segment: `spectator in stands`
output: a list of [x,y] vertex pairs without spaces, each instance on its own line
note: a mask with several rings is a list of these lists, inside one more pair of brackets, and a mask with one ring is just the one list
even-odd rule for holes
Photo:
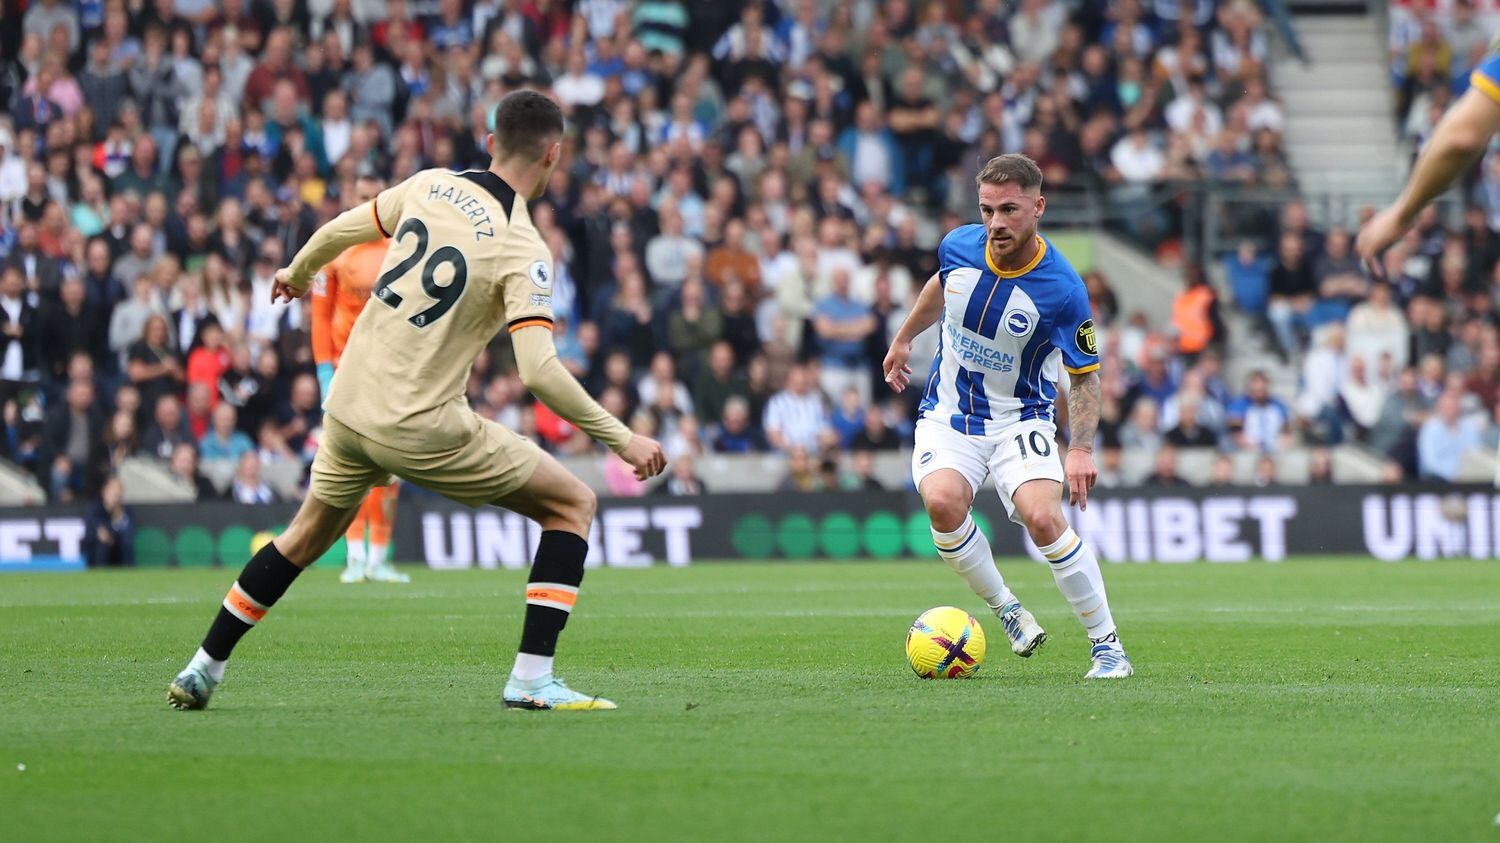
[[728,341],[734,350],[737,364],[742,365],[754,354],[761,349],[761,342],[749,295],[746,288],[738,282],[732,282],[722,289],[721,307],[724,325],[723,337]]
[[675,414],[690,415],[693,411],[693,399],[685,385],[677,379],[675,361],[670,353],[663,351],[652,356],[649,373],[638,382],[637,391],[642,405],[653,408],[670,408]]
[[1433,414],[1423,422],[1418,432],[1417,445],[1418,476],[1422,479],[1456,482],[1464,459],[1469,450],[1479,446],[1482,440],[1482,431],[1477,419],[1461,417],[1461,394],[1450,390],[1442,393],[1437,400]]
[[1153,470],[1143,481],[1146,486],[1178,487],[1188,485],[1187,481],[1178,474],[1178,455],[1175,447],[1170,444],[1163,444],[1156,452],[1153,464]]
[[647,243],[645,255],[645,266],[654,284],[659,288],[669,289],[680,286],[687,276],[687,266],[690,258],[702,259],[704,252],[702,244],[697,240],[685,235],[683,228],[683,219],[675,201],[663,202],[659,212],[661,231]]
[[1218,133],[1213,150],[1209,153],[1205,162],[1205,174],[1208,178],[1221,182],[1245,185],[1253,183],[1256,178],[1255,160],[1248,150],[1242,147],[1242,137],[1232,129],[1224,129]]
[[1364,357],[1352,353],[1347,359],[1348,373],[1339,386],[1338,395],[1348,419],[1352,422],[1359,438],[1365,439],[1378,422],[1392,385],[1387,378],[1394,367],[1388,354],[1381,355],[1381,365],[1385,371],[1385,376],[1374,373]]
[[1202,425],[1201,405],[1203,400],[1203,394],[1195,390],[1183,389],[1176,397],[1175,410],[1177,423],[1165,433],[1164,441],[1171,446],[1192,448],[1205,447],[1216,447],[1219,442],[1218,431]]
[[1444,358],[1436,354],[1428,354],[1420,359],[1417,370],[1417,390],[1429,403],[1435,403],[1445,387],[1448,376]]
[[1345,379],[1348,363],[1345,351],[1345,337],[1342,324],[1334,322],[1321,329],[1319,342],[1303,359],[1302,388],[1294,404],[1300,424],[1318,441],[1330,444],[1339,444],[1343,438],[1343,415],[1339,403],[1339,395]]
[[670,473],[666,480],[657,485],[654,493],[674,496],[693,496],[707,494],[708,489],[696,472],[696,459],[690,454],[680,454],[673,457]]
[[722,417],[725,405],[732,397],[745,395],[748,387],[744,375],[735,368],[733,348],[725,341],[720,339],[709,349],[707,366],[700,372],[693,389],[694,403],[700,421],[711,423]]
[[224,332],[215,318],[202,324],[197,331],[197,344],[187,356],[187,365],[185,379],[188,384],[201,383],[210,390],[211,402],[216,404],[220,397],[220,381],[230,369],[233,355],[225,344]]
[[1490,42],[1490,33],[1476,20],[1474,0],[1455,0],[1451,7],[1451,17],[1441,31],[1442,38],[1450,48],[1453,61],[1452,78],[1457,82],[1466,78],[1475,65],[1473,58],[1476,52],[1483,54]]
[[103,443],[104,448],[100,463],[88,467],[89,487],[95,486],[93,479],[110,475],[119,472],[125,461],[136,455],[139,450],[139,442],[134,414],[126,411],[117,411],[111,418],[104,430]]
[[255,438],[255,445],[257,453],[263,466],[283,464],[300,464],[301,460],[300,456],[290,448],[277,425],[272,420],[266,420],[258,427]]
[[52,486],[48,496],[55,502],[66,502],[75,498],[84,491],[89,467],[98,464],[105,428],[105,417],[95,402],[96,392],[90,380],[74,380],[67,387],[65,402],[48,410],[44,427],[45,439],[43,452],[50,457]]
[[248,448],[239,455],[235,475],[224,496],[226,500],[248,505],[275,503],[278,499],[271,488],[262,480],[261,465],[257,452],[252,448]]
[[813,326],[820,354],[820,386],[827,395],[842,395],[846,388],[853,388],[859,393],[861,404],[869,401],[870,387],[869,362],[865,347],[866,340],[876,328],[875,320],[868,306],[854,301],[849,296],[850,274],[846,268],[840,267],[832,271],[830,294],[818,302],[813,312]]
[[134,521],[132,513],[125,505],[123,488],[118,477],[111,476],[103,482],[98,500],[91,505],[85,523],[83,547],[87,563],[91,567],[128,567],[134,565]]
[[1276,460],[1268,454],[1263,454],[1256,459],[1254,467],[1251,485],[1260,488],[1276,485],[1279,481],[1277,465]]
[[821,478],[814,463],[807,450],[799,447],[792,447],[787,453],[787,473],[778,487],[778,491],[795,492],[814,492],[821,490]]
[[631,270],[622,275],[614,296],[606,302],[599,319],[602,344],[607,348],[626,349],[632,365],[644,367],[648,362],[653,345],[652,332],[652,312],[646,294],[644,282],[638,271]]
[[884,491],[884,486],[874,475],[875,464],[873,452],[867,449],[857,449],[851,452],[849,468],[840,478],[839,488],[850,491]]
[[695,278],[682,284],[680,305],[672,310],[668,318],[668,346],[687,379],[694,379],[702,369],[710,347],[719,340],[723,332],[723,318],[719,309],[706,303],[703,283]]
[[706,279],[720,289],[731,283],[741,284],[752,297],[757,294],[762,283],[759,258],[745,246],[746,231],[743,222],[736,218],[730,220],[724,227],[724,235],[721,244],[709,251],[706,257],[704,272]]
[[1284,231],[1279,240],[1278,259],[1269,276],[1269,295],[1267,315],[1274,330],[1283,359],[1289,359],[1300,351],[1301,345],[1298,333],[1306,324],[1306,318],[1313,305],[1317,284],[1305,248],[1306,237],[1293,231]]
[[1184,290],[1178,294],[1173,303],[1172,314],[1172,325],[1176,335],[1177,351],[1190,363],[1211,346],[1222,344],[1225,331],[1218,307],[1217,295],[1201,266],[1191,262],[1184,267]]
[[1393,306],[1391,286],[1385,283],[1373,283],[1370,287],[1367,299],[1351,308],[1346,325],[1347,341],[1351,354],[1365,358],[1367,363],[1377,360],[1383,354],[1388,354],[1397,365],[1404,366],[1408,363],[1408,326],[1399,309]]
[[39,379],[41,362],[39,352],[43,338],[40,314],[28,300],[22,267],[8,264],[0,273],[0,403],[15,398],[21,390]]
[[1482,407],[1492,407],[1500,396],[1500,343],[1492,337],[1482,343],[1477,362],[1465,378],[1464,388],[1465,392],[1475,397]]
[[183,426],[183,410],[175,395],[162,395],[151,408],[151,425],[141,439],[141,451],[160,459],[171,459],[173,449],[182,443],[192,444],[196,441]]
[[[54,300],[58,297],[62,280],[62,272],[57,260],[43,251],[39,239],[39,230],[35,220],[23,217],[16,225],[16,237],[15,244],[5,262],[5,266],[19,268],[23,275],[23,287],[29,292],[28,301],[34,307],[40,304],[40,300]],[[45,171],[38,169],[36,173],[42,185],[42,199],[37,210],[43,210],[50,199],[45,193]]]
[[884,414],[878,406],[872,404],[864,410],[862,426],[852,438],[850,445],[854,450],[878,451],[898,449],[902,443],[902,437],[887,421]]
[[1284,405],[1270,394],[1269,380],[1265,372],[1257,370],[1250,375],[1246,395],[1234,400],[1227,409],[1229,427],[1236,447],[1265,453],[1277,450],[1285,445],[1285,439],[1288,432],[1289,415]]
[[1154,451],[1162,445],[1163,437],[1160,432],[1159,417],[1160,413],[1159,404],[1150,400],[1141,400],[1135,402],[1126,421],[1121,426],[1119,436],[1122,447],[1150,451]]
[[[1137,121],[1111,150],[1110,157],[1111,164],[1119,179],[1126,185],[1135,186],[1148,185],[1161,179],[1166,167],[1166,158],[1151,137],[1143,123]],[[1138,191],[1116,194],[1116,201],[1122,204],[1140,198],[1143,194]]]
[[1294,199],[1286,204],[1282,209],[1280,235],[1292,234],[1302,241],[1301,255],[1310,258],[1323,252],[1325,235],[1311,224],[1305,202],[1299,199]]
[[1343,321],[1348,315],[1353,304],[1365,298],[1369,289],[1369,285],[1352,250],[1349,234],[1343,228],[1334,228],[1327,234],[1323,253],[1314,261],[1313,272],[1319,298],[1314,319],[1315,325],[1331,321]]
[[743,396],[735,395],[725,401],[721,420],[717,430],[712,439],[712,449],[717,453],[757,453],[767,450],[769,446],[764,437],[751,423],[750,404]]
[[1407,367],[1398,374],[1394,390],[1388,395],[1375,424],[1370,431],[1369,442],[1372,449],[1391,458],[1411,476],[1415,476],[1417,469],[1415,443],[1415,431],[1423,424],[1434,403],[1423,395],[1418,386],[1418,377],[1415,368]]
[[220,494],[210,481],[199,471],[199,462],[197,449],[189,442],[184,441],[177,444],[172,448],[168,465],[168,470],[173,479],[184,489],[192,493],[192,500],[205,501],[218,499]]
[[1169,369],[1169,356],[1167,348],[1159,343],[1154,343],[1144,352],[1144,363],[1138,377],[1133,380],[1122,401],[1122,407],[1127,409],[1128,413],[1142,399],[1148,399],[1160,409],[1177,390],[1177,384]]
[[1236,305],[1242,312],[1255,317],[1265,317],[1269,295],[1269,278],[1272,268],[1271,258],[1259,253],[1252,241],[1246,240],[1240,243],[1234,253],[1225,259],[1225,270]]
[[770,446],[789,454],[794,448],[806,452],[816,451],[828,429],[828,416],[822,397],[810,382],[806,366],[795,363],[787,372],[784,389],[772,397],[765,410],[764,429]]
[[167,321],[161,314],[153,312],[146,318],[141,338],[129,347],[127,374],[131,383],[140,390],[143,402],[149,406],[154,406],[161,396],[178,392],[183,383],[183,368],[175,352],[169,333]]
[[103,365],[105,354],[105,328],[101,310],[87,302],[85,285],[81,276],[72,275],[63,282],[59,301],[45,303],[39,314],[36,325],[38,358],[42,377],[56,381],[65,380],[68,363],[75,353],[83,352],[98,365]]
[[211,397],[207,387],[202,384],[191,384],[187,390],[184,411],[187,424],[187,432],[195,443],[208,433],[211,425]]
[[211,429],[199,440],[199,449],[202,459],[214,461],[237,461],[245,452],[254,450],[255,446],[249,437],[237,428],[237,413],[234,407],[225,402],[213,407]]
[[1308,485],[1315,486],[1328,486],[1334,482],[1332,456],[1330,450],[1325,447],[1315,447],[1309,451]]
[[1235,472],[1233,459],[1229,455],[1221,453],[1215,456],[1211,469],[1209,485],[1215,488],[1225,488],[1233,485]]
[[849,448],[855,437],[863,427],[865,418],[864,403],[857,389],[850,385],[839,396],[839,400],[830,417],[830,425],[838,436],[840,448],[845,450]]
[[850,165],[852,183],[858,190],[869,184],[877,185],[885,192],[898,196],[903,194],[905,187],[903,164],[905,160],[891,130],[883,123],[881,114],[873,101],[865,100],[856,107],[853,125],[843,131],[838,140],[839,149]]
[[291,448],[300,453],[308,454],[309,433],[321,426],[322,416],[319,391],[315,376],[309,373],[298,375],[293,382],[290,399],[285,407],[278,413],[277,420],[281,426],[282,434]]

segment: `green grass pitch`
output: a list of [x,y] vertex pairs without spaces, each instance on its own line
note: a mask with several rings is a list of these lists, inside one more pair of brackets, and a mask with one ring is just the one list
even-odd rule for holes
[[687,569],[592,570],[562,648],[558,671],[576,687],[617,699],[616,713],[540,714],[502,711],[497,698],[519,634],[523,572],[416,572],[412,586],[339,586],[335,571],[315,568],[244,642],[208,712],[172,712],[163,689],[196,645],[230,580],[231,571],[154,571],[4,576],[0,587],[0,839],[19,842],[58,840],[632,840],[1361,841],[1500,841],[1500,564],[1480,562],[1385,564],[1350,560],[1298,560],[1274,564],[1105,567],[1113,604],[1138,675],[1115,685],[1085,684],[1086,642],[1042,566],[1011,561],[1001,568],[1054,638],[1029,662],[1011,657],[992,618],[985,621],[991,652],[977,680],[921,682],[903,664],[904,629],[921,610],[946,603],[982,609],[942,563],[698,565]]

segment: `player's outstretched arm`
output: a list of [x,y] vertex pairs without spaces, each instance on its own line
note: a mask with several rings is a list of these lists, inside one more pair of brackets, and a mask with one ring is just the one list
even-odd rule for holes
[[608,446],[635,469],[637,477],[642,480],[658,475],[667,465],[661,445],[651,438],[635,434],[594,400],[558,360],[550,328],[538,325],[516,329],[511,335],[520,378],[529,391],[560,416]]
[[883,369],[885,381],[896,393],[901,393],[909,383],[912,370],[908,364],[913,340],[938,321],[942,314],[943,306],[943,289],[938,274],[934,273],[923,287],[912,310],[899,329],[884,360]]
[[1367,267],[1377,278],[1383,274],[1378,257],[1405,234],[1423,208],[1441,194],[1484,153],[1493,134],[1500,129],[1500,103],[1479,84],[1474,84],[1442,118],[1420,155],[1403,191],[1396,201],[1367,222],[1356,237],[1356,251]]
[[288,267],[278,272],[272,295],[273,300],[299,298],[306,293],[315,274],[345,250],[357,244],[378,239],[384,236],[377,223],[373,202],[366,202],[344,212],[317,229],[292,260]]
[[1076,503],[1080,509],[1086,509],[1088,493],[1097,480],[1097,471],[1092,458],[1092,449],[1099,422],[1102,392],[1098,371],[1071,375],[1067,406],[1070,435],[1070,445],[1065,463],[1070,503]]

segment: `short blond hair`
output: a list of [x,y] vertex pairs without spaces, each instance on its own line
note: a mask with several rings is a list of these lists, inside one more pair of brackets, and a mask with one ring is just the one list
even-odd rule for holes
[[1036,162],[1022,153],[1007,153],[992,158],[983,166],[976,177],[976,186],[1014,182],[1024,190],[1038,188],[1042,185],[1043,175]]

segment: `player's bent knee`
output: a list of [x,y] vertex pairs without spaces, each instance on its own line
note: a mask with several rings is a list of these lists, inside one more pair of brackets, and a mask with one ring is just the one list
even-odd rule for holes
[[564,494],[560,495],[551,508],[550,517],[543,522],[543,529],[566,531],[587,538],[597,509],[597,495],[591,488],[581,481],[574,479]]
[[598,506],[598,500],[596,492],[584,483],[578,482],[578,488],[577,499],[575,504],[578,520],[585,536],[588,530],[596,515]]
[[925,507],[933,527],[940,532],[951,532],[958,529],[963,523],[968,513],[970,502],[963,490],[955,487],[951,484],[935,484],[930,488],[924,487],[922,494]]
[[1031,511],[1020,511],[1021,517],[1034,543],[1040,546],[1049,545],[1061,537],[1068,528],[1068,524],[1058,507],[1033,507]]

